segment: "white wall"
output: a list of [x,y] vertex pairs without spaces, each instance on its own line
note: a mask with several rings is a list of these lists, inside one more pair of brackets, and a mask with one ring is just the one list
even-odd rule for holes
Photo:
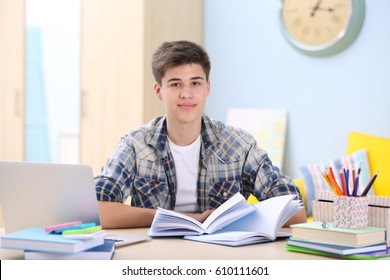
[[337,55],[326,57],[312,57],[302,54],[291,47],[283,37],[279,19],[279,0],[205,0],[205,46],[209,53],[212,61],[211,80],[211,92],[206,111],[212,118],[226,120],[226,110],[230,107],[249,107],[287,109],[289,113],[287,138],[283,172],[294,177],[302,177],[298,167],[309,163],[326,162],[343,154],[346,149],[348,132],[359,131],[384,137],[390,137],[390,56],[390,1],[384,0],[366,1],[366,17],[360,34],[350,47]]

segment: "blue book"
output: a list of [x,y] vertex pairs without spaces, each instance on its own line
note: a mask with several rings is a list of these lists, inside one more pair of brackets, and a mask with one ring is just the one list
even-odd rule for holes
[[28,260],[112,260],[115,250],[115,241],[106,239],[103,245],[98,246],[78,253],[56,253],[52,252],[32,251],[25,251],[25,259]]
[[105,234],[103,230],[101,234],[89,239],[75,239],[65,238],[59,234],[46,233],[44,228],[27,228],[22,230],[13,232],[2,236],[0,236],[0,248],[8,249],[42,251],[48,252],[69,253],[77,253],[103,244]]

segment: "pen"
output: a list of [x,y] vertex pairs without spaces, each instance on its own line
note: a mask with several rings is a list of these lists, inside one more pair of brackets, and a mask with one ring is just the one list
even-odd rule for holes
[[353,196],[354,192],[355,180],[355,169],[353,165],[351,168],[351,190],[352,188],[351,192],[351,196]]
[[348,194],[346,186],[345,178],[345,174],[343,169],[340,169],[340,178],[342,186],[343,192],[343,194],[347,196]]
[[334,175],[333,170],[331,166],[330,165],[328,169],[329,171],[330,176],[331,174],[331,178],[333,178],[333,179],[336,183],[336,180]]
[[335,178],[332,167],[330,165],[329,167],[329,171],[327,175],[328,175],[330,181],[333,183],[334,187],[339,195],[343,195],[343,191],[341,187],[338,184]]
[[322,172],[323,177],[331,189],[335,195],[338,195],[337,191],[335,190],[332,184],[326,174],[326,172]]
[[355,196],[357,196],[357,192],[359,187],[359,179],[361,171],[361,164],[359,164],[359,165],[356,176],[353,190],[353,196],[357,197]]
[[349,169],[344,168],[345,175],[343,176],[345,176],[346,190],[347,191],[346,195],[349,196],[350,196],[349,189]]
[[343,195],[343,193],[341,189],[340,188],[337,183],[331,175],[329,168],[323,173],[323,175],[328,184],[336,195]]
[[366,196],[368,192],[372,186],[375,180],[376,179],[379,172],[378,170],[371,179],[370,182],[369,182],[361,195],[362,196]]

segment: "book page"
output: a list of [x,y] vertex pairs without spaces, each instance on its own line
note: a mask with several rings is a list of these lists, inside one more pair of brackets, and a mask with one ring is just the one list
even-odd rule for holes
[[[286,220],[287,215],[285,215],[285,211],[286,207],[295,197],[295,195],[284,195],[282,196],[274,197],[260,202],[254,205],[258,210],[231,224],[222,229],[223,232],[234,231],[244,231],[264,234],[266,236],[270,236],[274,240],[277,236],[278,232],[283,225],[280,226],[280,221]],[[292,212],[286,211],[290,214]]]
[[[235,215],[239,215],[240,216],[246,212],[242,213],[237,212],[237,210],[245,208],[250,208],[251,206],[246,201],[242,194],[238,192],[212,212],[207,219],[203,222],[202,227],[205,230],[209,228],[212,223],[218,223],[217,220],[218,219],[225,215],[230,217],[233,219]],[[226,223],[226,219],[225,219],[218,224],[222,225]],[[253,211],[253,209],[249,210]],[[214,226],[218,227],[218,225]]]
[[200,234],[204,232],[203,228],[201,223],[195,219],[189,216],[174,211],[161,208],[158,208],[150,230],[150,234],[152,235],[156,234],[160,235],[160,233],[164,235],[168,235],[174,233],[174,235],[179,235],[174,231],[180,231],[180,233],[185,232],[197,232]]
[[210,224],[206,231],[206,233],[213,233],[216,231],[221,229],[229,224],[230,224],[243,217],[257,210],[256,209],[253,205],[247,204],[245,201],[245,204],[243,203],[236,204],[236,205],[220,215],[219,217]]
[[150,229],[148,234],[151,236],[167,236],[190,235],[208,233],[219,229],[256,210],[254,206],[247,203],[241,193],[236,193],[212,212],[206,220],[202,223],[193,218],[175,211],[158,208]]
[[232,232],[219,232],[209,235],[189,236],[185,236],[184,239],[189,240],[209,243],[221,245],[232,246],[240,246],[252,244],[256,243],[269,242],[271,239],[271,237],[253,233],[251,232],[236,231]]

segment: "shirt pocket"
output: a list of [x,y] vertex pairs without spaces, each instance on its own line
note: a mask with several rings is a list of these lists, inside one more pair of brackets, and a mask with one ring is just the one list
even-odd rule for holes
[[160,181],[151,179],[147,179],[142,177],[134,177],[134,192],[132,196],[132,202],[133,206],[147,208],[155,208],[160,207],[167,208],[169,205],[170,198],[168,189],[166,181]]
[[210,190],[209,193],[209,206],[211,209],[215,209],[226,201],[231,197],[238,192],[240,192],[241,187],[239,181],[226,181],[222,182],[217,182],[212,185]]

